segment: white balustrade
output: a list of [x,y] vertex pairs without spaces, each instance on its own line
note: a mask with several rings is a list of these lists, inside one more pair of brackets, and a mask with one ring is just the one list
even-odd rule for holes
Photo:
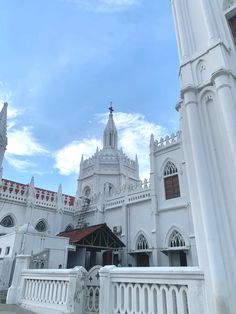
[[100,270],[100,284],[101,282],[100,293],[101,297],[100,302],[100,313],[105,314],[185,314],[206,314],[204,282],[204,277],[198,268],[191,267],[181,268],[163,268],[152,267],[144,268],[126,268],[111,266],[106,266]]
[[32,270],[23,270],[21,274],[21,285],[22,289],[19,302],[21,306],[37,313],[53,313],[57,314],[66,313],[82,313],[84,305],[83,303],[85,299],[84,290],[85,292],[85,278],[86,271],[81,267],[76,267],[73,269],[62,269],[54,270],[56,269]]

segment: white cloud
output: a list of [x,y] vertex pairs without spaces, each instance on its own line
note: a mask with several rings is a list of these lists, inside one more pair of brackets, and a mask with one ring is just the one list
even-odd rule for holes
[[60,150],[55,153],[55,158],[56,162],[54,167],[59,170],[59,173],[65,175],[69,175],[73,173],[78,173],[79,171],[79,165],[82,155],[83,154],[85,158],[87,158],[94,154],[96,150],[96,146],[100,148],[102,144],[101,141],[95,138],[90,138],[92,139],[84,139],[81,141],[74,141],[65,146]]
[[10,165],[17,169],[17,170],[24,171],[27,169],[31,168],[36,166],[36,164],[28,160],[21,160],[12,156],[6,154],[6,159]]
[[20,156],[30,156],[43,154],[47,154],[48,152],[34,137],[33,133],[32,132],[32,127],[25,126],[20,129],[11,129],[8,133],[8,139],[7,154],[12,154]]
[[140,4],[142,0],[66,0],[81,6],[86,9],[89,10],[101,12],[110,12],[123,10],[128,8],[129,7]]
[[[131,113],[115,112],[114,117],[115,123],[118,130],[119,142],[119,146],[122,146],[124,151],[130,158],[134,159],[136,154],[138,155],[140,170],[140,178],[149,177],[149,142],[151,133],[153,133],[156,139],[166,134],[166,129],[154,123],[147,121],[144,115],[137,113]],[[100,149],[102,145],[101,139],[94,138],[90,139],[83,139],[80,141],[73,141],[55,153],[55,159],[56,161],[55,166],[61,174],[66,175],[79,172],[79,162],[83,153],[85,158],[91,157],[95,153],[97,145]],[[95,116],[95,118],[99,123],[106,124],[107,120],[107,114],[100,114]]]

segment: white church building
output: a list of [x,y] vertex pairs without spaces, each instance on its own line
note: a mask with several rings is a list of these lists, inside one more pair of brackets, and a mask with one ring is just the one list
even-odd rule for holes
[[[115,124],[115,115],[111,106],[103,137],[103,148],[95,150],[94,155],[81,161],[76,196],[64,195],[60,185],[56,193],[35,186],[33,177],[29,184],[14,182],[14,178],[1,178],[0,198],[0,291],[11,285],[7,299],[8,303],[17,303],[38,313],[85,313],[116,314],[120,313],[165,314],[236,314],[235,292],[236,288],[236,209],[236,6],[236,0],[171,0],[172,5],[180,60],[180,100],[176,106],[180,119],[180,128],[178,132],[157,140],[150,133],[150,148],[146,155],[150,160],[150,180],[140,181],[138,158],[132,161],[118,145],[118,134]],[[0,117],[0,161],[1,165],[7,145],[6,123],[7,119],[7,104],[4,104]],[[100,284],[91,285],[99,277],[96,265],[106,266],[100,269]],[[89,276],[87,281],[85,273],[96,268],[96,276]]]

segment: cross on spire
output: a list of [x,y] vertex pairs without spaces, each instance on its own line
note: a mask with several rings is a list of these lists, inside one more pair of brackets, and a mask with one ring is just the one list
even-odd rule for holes
[[112,106],[112,102],[110,102],[110,107],[108,108],[110,112],[110,114],[112,114],[114,110]]

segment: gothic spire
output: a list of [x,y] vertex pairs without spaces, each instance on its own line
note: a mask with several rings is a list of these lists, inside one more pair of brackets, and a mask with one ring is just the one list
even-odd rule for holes
[[117,142],[118,138],[117,131],[113,118],[113,112],[114,110],[111,103],[109,110],[110,111],[108,121],[106,127],[104,131],[103,142],[103,148],[108,148],[117,149]]

